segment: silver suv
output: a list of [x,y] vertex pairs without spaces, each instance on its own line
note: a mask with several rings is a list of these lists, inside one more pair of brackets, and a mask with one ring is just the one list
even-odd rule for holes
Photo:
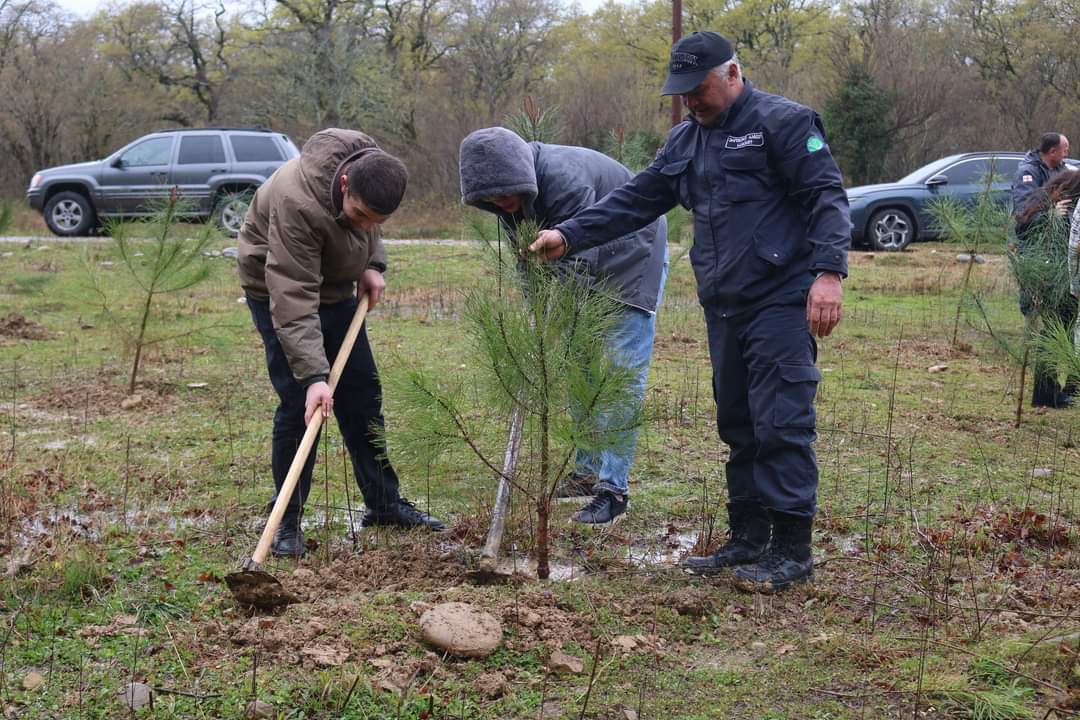
[[106,218],[149,216],[175,190],[184,201],[182,215],[193,220],[213,219],[229,236],[235,236],[241,227],[252,193],[284,162],[299,155],[299,151],[288,136],[262,129],[207,128],[166,130],[140,137],[103,160],[48,168],[35,174],[27,191],[27,199],[32,208],[41,212],[50,230],[60,236],[85,235],[100,227]]

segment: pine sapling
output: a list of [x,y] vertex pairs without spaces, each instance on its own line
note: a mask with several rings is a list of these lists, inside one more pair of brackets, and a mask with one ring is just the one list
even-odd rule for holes
[[[480,285],[465,292],[465,325],[472,342],[466,366],[477,369],[474,378],[439,376],[414,366],[388,383],[405,417],[395,433],[395,447],[421,467],[454,448],[465,448],[494,478],[501,478],[505,421],[517,407],[525,415],[525,436],[532,454],[531,462],[519,462],[515,476],[504,478],[531,501],[536,511],[536,552],[539,578],[549,576],[550,518],[555,489],[572,464],[577,449],[595,453],[629,441],[630,431],[640,424],[640,410],[628,389],[632,373],[612,362],[606,351],[606,337],[619,313],[618,301],[575,271],[572,263],[551,267],[528,255],[524,249],[539,229],[537,223],[523,222],[510,234],[505,252],[501,238],[482,233],[486,260]],[[480,402],[473,401],[472,387],[479,387]]]
[[[87,262],[88,276],[99,298],[101,308],[133,355],[127,393],[134,394],[145,351],[149,346],[179,337],[187,333],[168,332],[155,316],[156,305],[164,296],[192,288],[208,277],[209,269],[204,253],[216,234],[215,228],[209,223],[190,238],[177,225],[184,212],[184,204],[174,191],[147,221],[136,223],[110,223],[108,230],[124,271],[122,283],[114,283],[112,277],[108,278],[95,266]],[[134,314],[125,308],[126,292],[134,294],[136,298]],[[133,236],[133,231],[150,240],[143,241]]]

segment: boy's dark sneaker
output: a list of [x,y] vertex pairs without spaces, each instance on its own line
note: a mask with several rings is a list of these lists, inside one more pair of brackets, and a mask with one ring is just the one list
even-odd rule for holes
[[425,527],[434,531],[441,531],[447,528],[445,524],[431,515],[416,508],[414,504],[404,499],[399,499],[397,503],[384,510],[376,511],[368,509],[361,520],[361,528],[376,526],[393,526],[406,528]]
[[298,558],[303,556],[306,551],[305,540],[300,524],[296,519],[284,518],[275,533],[271,548],[271,554],[276,557],[291,557]]
[[596,526],[608,525],[618,521],[625,513],[628,507],[628,495],[618,495],[609,491],[602,491],[580,510],[572,516],[572,520],[579,523]]
[[585,497],[590,497],[595,495],[594,488],[597,478],[592,475],[582,474],[575,472],[570,473],[557,487],[554,496],[555,499],[561,499]]

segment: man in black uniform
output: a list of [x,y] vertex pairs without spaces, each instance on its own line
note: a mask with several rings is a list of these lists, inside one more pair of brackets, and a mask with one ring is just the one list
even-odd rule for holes
[[811,534],[819,472],[811,445],[815,437],[814,397],[819,379],[813,335],[827,336],[841,319],[841,280],[846,274],[851,222],[840,173],[830,153],[818,113],[785,98],[758,91],[744,78],[729,41],[714,32],[698,32],[674,45],[663,95],[682,95],[691,115],[673,129],[652,165],[596,204],[539,235],[530,249],[549,259],[577,253],[641,227],[679,203],[693,211],[695,238],[690,255],[707,324],[719,436],[732,449],[726,466],[730,539],[714,556],[687,559],[687,570],[710,575],[732,567],[739,588],[772,592],[812,578]]
[[1038,147],[1029,151],[1019,165],[1012,184],[1011,197],[1014,216],[1020,216],[1024,211],[1028,197],[1035,190],[1043,185],[1052,177],[1066,167],[1064,161],[1068,156],[1070,147],[1067,137],[1054,131],[1042,134]]

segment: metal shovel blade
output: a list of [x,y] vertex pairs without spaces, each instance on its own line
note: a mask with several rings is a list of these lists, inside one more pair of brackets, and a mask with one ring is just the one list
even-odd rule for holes
[[239,604],[263,610],[271,610],[291,604],[301,602],[299,598],[285,589],[281,583],[269,573],[261,570],[243,570],[226,575],[225,580],[236,600]]

